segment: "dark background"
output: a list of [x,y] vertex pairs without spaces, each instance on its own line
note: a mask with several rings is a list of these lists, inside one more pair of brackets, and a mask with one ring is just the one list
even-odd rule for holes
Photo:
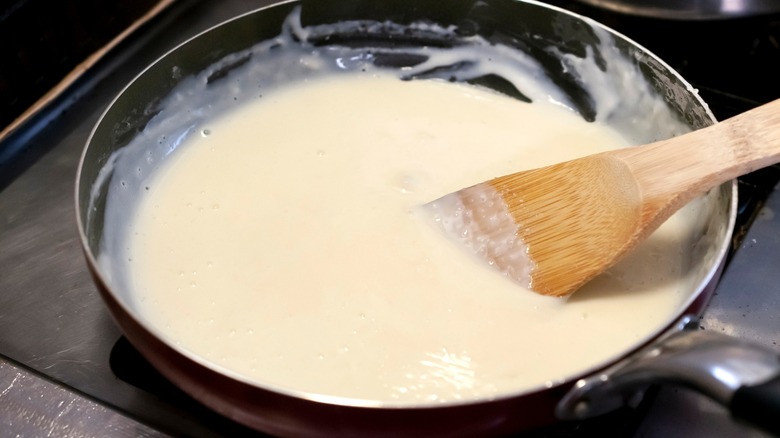
[[0,130],[8,125],[90,55],[110,41],[154,5],[159,0],[4,0],[0,5]]

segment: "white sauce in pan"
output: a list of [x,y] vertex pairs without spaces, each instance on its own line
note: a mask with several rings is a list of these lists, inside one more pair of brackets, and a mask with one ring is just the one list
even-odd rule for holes
[[[602,55],[612,70],[606,77],[591,57],[560,56],[561,62],[588,88],[597,112],[597,123],[586,123],[530,56],[474,37],[454,49],[404,49],[429,57],[427,63],[391,72],[372,66],[375,50],[306,46],[306,38],[315,29],[301,28],[293,15],[279,38],[230,57],[178,86],[132,143],[113,154],[95,186],[109,184],[103,237],[99,257],[102,275],[146,324],[179,348],[242,378],[288,390],[392,404],[428,403],[487,398],[542,387],[610,361],[670,322],[690,288],[690,250],[699,238],[697,205],[689,206],[663,226],[636,253],[567,300],[541,296],[525,290],[474,259],[416,213],[416,207],[452,191],[496,176],[604,150],[675,135],[689,129],[674,118],[640,79],[635,67],[610,46],[610,36],[600,30]],[[464,68],[444,73],[441,78],[463,81],[489,73],[499,74],[536,102],[530,105],[481,88],[438,80],[397,80],[465,59]],[[252,59],[212,84],[209,75],[249,53]]]
[[155,176],[134,220],[131,244],[132,278],[145,315],[179,345],[257,381],[323,394],[383,401],[442,401],[486,397],[530,387],[571,374],[630,346],[679,307],[683,231],[678,220],[669,222],[636,256],[568,301],[539,296],[498,275],[449,241],[424,215],[415,215],[417,207],[441,195],[494,176],[626,145],[616,133],[549,104],[530,105],[470,86],[434,81],[401,82],[395,78],[345,75],[290,88],[243,107],[206,125],[210,134],[191,138],[178,156]]

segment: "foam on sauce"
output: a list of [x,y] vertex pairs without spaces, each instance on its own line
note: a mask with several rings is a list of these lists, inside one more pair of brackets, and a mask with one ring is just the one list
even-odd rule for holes
[[[639,80],[635,67],[610,47],[611,37],[602,31],[602,57],[621,74],[604,75],[589,53],[585,59],[561,54],[561,62],[588,81],[597,112],[597,123],[586,123],[530,56],[474,36],[454,48],[403,48],[428,58],[424,63],[397,70],[377,68],[372,61],[380,49],[308,46],[305,40],[323,28],[302,28],[293,14],[280,37],[231,56],[177,87],[142,133],[112,156],[102,176],[109,185],[103,238],[98,259],[103,275],[147,323],[179,348],[244,378],[288,390],[392,404],[434,403],[487,398],[542,387],[612,359],[667,323],[688,295],[690,254],[697,205],[689,206],[665,224],[631,256],[567,300],[538,295],[495,273],[444,237],[428,219],[419,217],[417,207],[442,195],[495,176],[688,131]],[[437,65],[464,65],[441,76],[461,82],[487,74],[499,74],[536,102],[532,105],[477,87],[435,79]],[[211,83],[209,76],[250,53],[251,60],[232,70],[225,80]],[[421,25],[424,29],[448,34],[454,31]],[[434,79],[399,81],[420,76]]]

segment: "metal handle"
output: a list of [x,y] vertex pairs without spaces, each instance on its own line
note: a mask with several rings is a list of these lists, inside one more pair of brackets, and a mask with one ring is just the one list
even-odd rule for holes
[[[578,381],[559,403],[556,412],[559,418],[566,420],[579,420],[603,414],[635,401],[650,384],[669,383],[691,388],[715,400],[731,410],[733,415],[775,434],[780,434],[780,377],[780,359],[777,352],[765,347],[720,334],[697,330],[682,330],[673,332],[627,359],[597,375]],[[679,326],[685,325],[691,319],[686,319]]]

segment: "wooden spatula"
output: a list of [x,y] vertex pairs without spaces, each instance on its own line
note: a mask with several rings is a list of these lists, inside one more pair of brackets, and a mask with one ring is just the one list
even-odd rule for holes
[[446,231],[514,280],[540,294],[558,296],[571,294],[586,282],[614,264],[687,202],[720,184],[756,169],[780,162],[780,99],[708,127],[670,139],[646,145],[610,151],[541,168],[507,175],[449,194],[426,205]]

